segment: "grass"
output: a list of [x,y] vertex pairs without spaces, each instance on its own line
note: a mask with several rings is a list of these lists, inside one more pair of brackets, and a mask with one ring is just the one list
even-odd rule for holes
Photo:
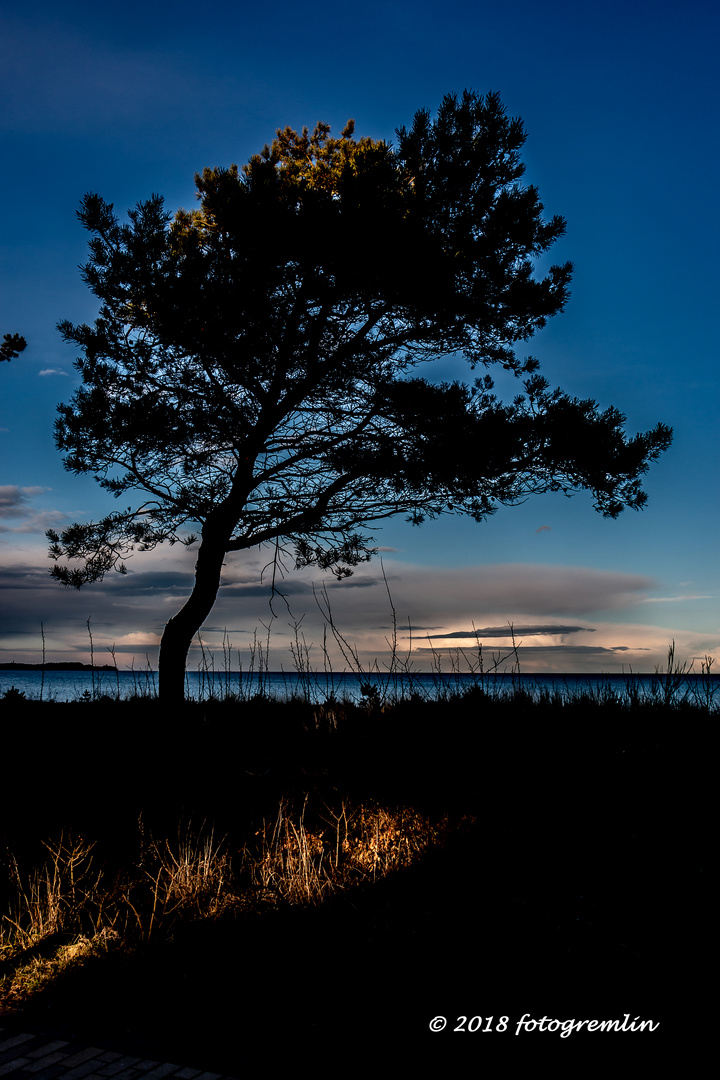
[[158,1057],[235,1073],[272,1055],[293,1060],[301,1046],[316,1056],[348,1048],[382,1016],[393,1037],[429,1053],[427,1023],[435,1013],[525,1012],[529,1002],[565,1015],[659,1014],[667,1026],[684,988],[704,947],[711,761],[705,749],[717,702],[684,692],[674,654],[647,698],[611,693],[496,693],[491,684],[434,700],[364,694],[359,701],[253,698],[191,702],[177,716],[162,716],[151,698],[62,703],[6,699],[2,737],[6,768],[1,793],[3,872],[0,882],[0,1004],[4,1023],[100,1031]]
[[[314,703],[325,721],[332,724],[342,688],[347,695],[347,684],[334,675],[328,639],[332,639],[349,675],[356,679],[356,697],[370,710],[406,700],[451,701],[469,690],[495,700],[505,698],[517,702],[525,694],[537,702],[558,706],[575,701],[643,707],[648,704],[672,707],[690,703],[711,715],[720,711],[720,679],[712,670],[716,659],[705,654],[698,673],[694,668],[695,662],[678,660],[674,640],[669,646],[665,668],[657,667],[651,677],[628,673],[620,687],[606,681],[606,675],[588,676],[585,688],[555,686],[551,689],[521,676],[518,646],[512,624],[507,625],[512,646],[487,656],[478,631],[474,645],[450,650],[445,657],[433,650],[431,673],[416,672],[412,659],[412,630],[405,655],[400,652],[397,615],[383,569],[390,611],[389,660],[380,667],[377,660],[367,666],[336,624],[326,587],[314,596],[324,621],[322,652],[323,672],[316,671],[299,621],[290,624],[295,637],[290,646],[295,677],[281,671],[285,681],[283,697],[304,705]],[[198,670],[197,699],[202,702],[236,704],[274,697],[270,657],[272,623],[265,625],[266,635],[262,641],[255,630],[246,671],[237,652],[237,671],[233,670],[233,647],[226,630],[223,634],[220,659],[197,635],[201,658]],[[121,697],[120,674],[114,645],[107,648],[113,661],[114,691],[103,685],[101,671],[91,667],[91,688],[77,693],[78,703],[119,701]],[[130,701],[149,701],[157,697],[156,673],[146,655],[146,667],[140,674],[131,669],[133,688]],[[22,703],[27,695],[11,685],[0,699],[10,706]],[[41,622],[42,660],[39,701],[43,701],[46,657],[44,626]],[[91,621],[88,617],[87,626],[91,666],[95,658]],[[185,698],[194,700],[188,678]]]
[[273,821],[265,821],[242,848],[231,853],[224,839],[217,839],[212,827],[181,825],[174,840],[147,838],[141,817],[138,822],[136,856],[132,863],[98,871],[93,868],[95,842],[63,835],[56,842],[43,844],[49,854],[44,863],[23,876],[13,855],[8,858],[11,878],[9,909],[0,922],[0,956],[5,971],[0,976],[0,1005],[18,1007],[70,968],[83,966],[89,958],[106,954],[112,949],[132,954],[153,941],[171,942],[180,927],[199,921],[216,922],[281,905],[320,904],[329,896],[365,881],[374,881],[412,862],[440,839],[448,823],[433,826],[428,818],[413,812],[363,804],[353,808],[343,803],[337,812],[324,805],[312,825],[307,819],[307,796],[298,814],[283,800]]

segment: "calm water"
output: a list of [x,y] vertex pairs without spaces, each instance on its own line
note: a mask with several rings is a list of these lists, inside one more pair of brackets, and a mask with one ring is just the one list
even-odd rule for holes
[[[333,696],[358,702],[374,692],[384,699],[417,693],[429,699],[481,685],[481,677],[468,674],[442,675],[431,673],[391,676],[381,673],[359,674],[351,673],[302,676],[293,671],[255,674],[188,672],[186,682],[187,696],[197,700],[231,693],[246,698],[260,693],[279,698],[287,698],[295,694],[319,702]],[[675,701],[684,699],[720,702],[720,676],[685,675],[675,683],[667,683],[664,676],[636,675],[523,675],[499,674],[484,677],[484,687],[495,694],[508,693],[519,687],[537,696],[547,693],[575,696],[589,691],[596,695],[613,695],[623,698],[631,691],[645,697],[663,697],[671,689]],[[0,704],[5,693],[13,687],[30,699],[65,701],[85,700],[102,695],[126,699],[138,694],[155,696],[157,689],[157,672],[47,672],[43,675],[40,671],[0,671]]]

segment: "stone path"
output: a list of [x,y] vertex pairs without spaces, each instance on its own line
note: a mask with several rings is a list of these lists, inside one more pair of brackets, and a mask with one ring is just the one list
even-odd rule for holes
[[220,1073],[185,1067],[171,1063],[161,1063],[91,1046],[84,1046],[75,1041],[66,1041],[48,1036],[8,1032],[0,1028],[0,1077],[25,1077],[29,1080],[102,1080],[160,1080],[164,1078],[179,1080],[234,1080]]

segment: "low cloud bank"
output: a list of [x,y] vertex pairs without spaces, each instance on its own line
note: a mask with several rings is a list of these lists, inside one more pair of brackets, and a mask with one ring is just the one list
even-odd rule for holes
[[[515,637],[521,662],[530,670],[593,671],[662,663],[669,641],[674,638],[687,656],[717,649],[717,641],[667,628],[633,624],[627,620],[655,583],[647,576],[582,567],[535,564],[504,564],[438,568],[384,560],[360,567],[352,578],[341,582],[311,569],[276,575],[275,586],[263,552],[229,556],[218,600],[202,636],[205,649],[221,653],[224,639],[232,645],[233,664],[246,663],[256,634],[263,642],[271,629],[270,667],[292,669],[291,644],[296,634],[304,639],[312,664],[323,667],[323,638],[330,642],[332,663],[341,671],[348,664],[333,642],[332,622],[363,663],[388,664],[392,644],[422,670],[432,667],[434,656],[473,650],[479,640],[489,649],[507,651]],[[4,616],[0,636],[0,655],[6,660],[37,662],[40,645],[40,626],[45,627],[47,660],[88,659],[87,619],[91,620],[96,655],[113,648],[124,664],[154,662],[163,625],[181,606],[192,586],[195,551],[172,549],[147,553],[129,561],[127,576],[113,575],[78,592],[64,589],[48,576],[48,563],[5,565],[0,571]],[[6,505],[23,505],[23,491],[5,493]],[[592,634],[593,643],[582,643],[582,635]],[[200,650],[198,645],[190,661],[194,665]]]

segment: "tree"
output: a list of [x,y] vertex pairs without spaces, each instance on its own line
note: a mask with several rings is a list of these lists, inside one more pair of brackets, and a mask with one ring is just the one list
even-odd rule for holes
[[20,335],[16,333],[11,335],[6,333],[3,337],[2,343],[0,343],[0,361],[9,361],[19,356],[22,351],[24,351],[27,346],[26,340]]
[[[415,523],[450,512],[464,512],[480,522],[500,504],[514,504],[533,492],[591,490],[597,510],[613,518],[624,508],[644,505],[640,477],[671,441],[666,426],[626,439],[622,414],[550,389],[533,358],[517,359],[517,347],[565,306],[572,267],[558,264],[536,280],[533,264],[565,230],[563,218],[544,220],[537,188],[521,186],[522,121],[508,118],[497,94],[445,97],[435,118],[420,110],[410,129],[397,130],[397,146],[355,136],[352,120],[336,139],[325,124],[298,133],[287,128],[244,167],[206,169],[195,178],[201,208],[169,215],[157,194],[137,206],[123,225],[99,195],[86,195],[78,216],[92,237],[84,279],[103,305],[94,326],[60,323],[60,331],[84,355],[75,363],[84,381],[69,404],[60,405],[55,437],[70,472],[89,472],[115,496],[142,491],[145,500],[95,523],[74,524],[60,535],[49,531],[51,557],[80,561],[75,567],[56,563],[50,572],[65,585],[80,587],[114,569],[123,572],[125,555],[166,542],[196,543],[188,528],[200,529],[194,587],[185,605],[165,626],[159,657],[160,695],[173,701],[182,698],[187,650],[215,602],[226,554],[264,544],[293,547],[297,566],[315,565],[343,576],[374,553],[368,527],[399,512]],[[415,372],[416,367],[452,352],[463,353],[472,368],[500,365],[522,379],[524,391],[510,404],[497,400],[490,375],[463,383],[435,385]]]

